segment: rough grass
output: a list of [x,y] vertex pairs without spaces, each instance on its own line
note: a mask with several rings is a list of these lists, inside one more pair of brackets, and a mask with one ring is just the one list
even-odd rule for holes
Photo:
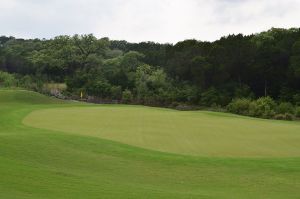
[[[65,104],[39,95],[35,93],[19,91],[9,92],[0,91],[0,148],[0,198],[10,199],[17,198],[39,199],[94,198],[200,198],[230,199],[234,198],[253,199],[276,199],[285,198],[294,199],[299,198],[300,192],[300,158],[229,158],[201,157],[164,153],[140,148],[88,135],[58,132],[53,130],[39,129],[22,125],[22,120],[30,111],[42,109],[75,106],[91,106],[71,103]],[[33,103],[24,103],[20,100],[25,96],[32,99]],[[7,100],[2,99],[12,99],[17,101]],[[283,125],[289,125],[289,123],[283,123]],[[297,124],[290,123],[292,126]]]
[[50,97],[31,91],[24,90],[18,89],[10,90],[4,89],[0,89],[0,101],[1,105],[14,103],[15,104],[26,104],[30,105],[45,104],[54,104],[67,103],[67,102],[60,100],[56,98]]

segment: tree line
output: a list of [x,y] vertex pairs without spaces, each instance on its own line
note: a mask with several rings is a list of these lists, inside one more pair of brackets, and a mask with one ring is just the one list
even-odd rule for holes
[[[13,74],[20,84],[38,90],[44,83],[53,82],[67,83],[67,89],[64,95],[77,97],[82,92],[87,96],[91,96],[103,99],[159,106],[181,106],[228,107],[239,104],[245,99],[253,101],[263,97],[267,102],[269,97],[277,103],[287,103],[295,108],[300,105],[300,28],[284,29],[273,28],[267,31],[251,35],[229,35],[213,42],[193,40],[187,40],[174,44],[162,44],[151,42],[132,43],[125,41],[110,40],[106,38],[99,39],[92,35],[59,36],[52,39],[20,39],[4,36],[0,37],[0,70]],[[231,112],[241,113],[235,110]]]

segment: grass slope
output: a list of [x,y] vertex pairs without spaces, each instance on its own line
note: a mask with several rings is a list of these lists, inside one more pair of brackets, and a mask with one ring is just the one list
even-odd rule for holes
[[164,153],[135,147],[91,136],[58,132],[53,130],[40,129],[24,126],[21,121],[30,112],[41,109],[76,106],[91,106],[71,103],[66,104],[54,99],[50,99],[35,93],[22,91],[0,91],[0,198],[11,199],[29,198],[34,199],[47,198],[51,199],[82,198],[145,198],[224,198],[263,199],[270,198],[275,199],[284,198],[295,199],[300,197],[300,158],[230,158],[196,157]]

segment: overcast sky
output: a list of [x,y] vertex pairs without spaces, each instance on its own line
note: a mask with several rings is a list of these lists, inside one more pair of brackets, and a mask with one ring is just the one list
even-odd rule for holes
[[240,33],[249,34],[266,30],[272,27],[281,27],[285,28],[296,27],[300,27],[300,0],[0,0],[0,35],[11,35],[16,37],[29,38],[50,38],[59,35],[67,35],[92,33],[98,37],[108,37],[112,39],[123,39],[133,42],[146,41],[167,42],[174,43],[181,40],[193,38],[204,41],[212,41],[218,39],[222,36],[234,33]]

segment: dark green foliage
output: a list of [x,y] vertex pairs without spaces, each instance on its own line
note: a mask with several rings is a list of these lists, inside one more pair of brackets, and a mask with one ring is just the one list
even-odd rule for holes
[[112,86],[110,90],[111,91],[111,95],[112,99],[116,100],[120,100],[122,97],[122,90],[121,86]]
[[245,85],[241,85],[241,86],[235,88],[234,93],[234,97],[237,98],[254,98],[254,95],[251,90],[249,86]]
[[108,80],[104,80],[98,79],[100,80],[90,81],[85,85],[85,90],[87,91],[88,95],[95,96],[103,98],[107,98],[111,96],[111,85],[106,81]]
[[161,69],[156,69],[148,65],[145,64],[138,67],[136,72],[136,76],[135,85],[137,93],[137,98],[140,102],[151,105],[156,105],[162,104],[160,105],[169,104],[172,100],[172,91],[173,93],[175,88],[174,88],[167,77],[166,73]]
[[295,94],[293,96],[293,100],[294,104],[299,106],[300,104],[300,93]]
[[290,65],[294,76],[298,78],[300,77],[300,40],[299,40],[293,45],[292,50],[292,56],[290,58],[291,65]]
[[296,117],[300,117],[300,108],[298,107],[295,108],[292,103],[286,102],[282,102],[278,104],[271,98],[269,97],[261,97],[260,99],[254,100],[243,98],[235,99],[227,106],[227,110],[232,113],[238,114],[263,118],[267,119],[272,118],[280,120],[292,120]]
[[12,87],[17,85],[17,81],[14,76],[15,75],[9,74],[10,73],[0,71],[0,87]]
[[177,83],[176,85],[177,85],[174,91],[173,93],[172,91],[173,97],[172,97],[175,101],[180,102],[186,102],[190,104],[195,104],[199,103],[200,95],[199,89],[195,86],[189,84],[185,82],[181,83]]
[[130,90],[127,89],[123,91],[122,94],[122,102],[124,103],[128,103],[132,102],[133,98],[133,96]]
[[206,91],[202,93],[201,94],[201,104],[205,106],[210,106],[222,103],[221,101],[221,97],[219,92],[213,87],[210,88]]
[[[300,29],[274,29],[254,35],[245,36],[241,34],[235,35],[229,35],[214,42],[205,42],[194,40],[185,40],[174,45],[149,42],[131,43],[124,41],[111,41],[107,38],[98,39],[92,35],[59,36],[49,40],[28,40],[5,37],[0,37],[0,70],[18,74],[19,84],[34,90],[39,90],[43,87],[43,83],[52,82],[67,83],[67,92],[76,96],[83,90],[87,95],[110,100],[120,100],[125,90],[130,91],[132,100],[138,103],[161,106],[169,106],[173,103],[186,104],[196,106],[205,106],[226,107],[233,99],[240,98],[253,99],[268,96],[277,101],[284,102],[289,102],[293,105],[300,105],[300,64],[299,60],[300,46]],[[250,103],[247,115],[266,118],[271,117],[277,112],[283,114],[292,112],[291,104],[281,104],[275,111],[266,97]],[[243,105],[244,100],[232,102],[228,108],[235,113],[246,114],[246,109]]]
[[262,97],[256,100],[251,102],[249,109],[249,114],[250,116],[266,118],[272,118],[275,114],[275,110],[276,104],[274,100],[270,97],[269,96],[267,97]]
[[296,117],[300,118],[300,107],[296,107],[295,114]]
[[[268,97],[262,97],[256,100],[252,100],[244,98],[239,99],[235,99],[227,106],[227,110],[230,112],[238,114],[256,117],[265,118],[272,118],[276,113],[276,104],[274,100],[272,98]],[[282,105],[282,112],[283,110],[284,114],[288,112],[284,112],[285,104]]]
[[294,108],[294,107],[291,103],[287,102],[283,102],[279,104],[277,108],[277,113],[284,114],[288,113],[289,114],[294,114],[295,109]]
[[227,106],[227,110],[232,113],[244,115],[249,115],[250,106],[251,102],[251,100],[246,98],[242,98],[240,99],[235,99]]
[[218,93],[216,89],[215,88],[211,88],[206,91],[202,93],[201,94],[201,104],[205,106],[212,106],[212,105],[217,103],[219,100]]

